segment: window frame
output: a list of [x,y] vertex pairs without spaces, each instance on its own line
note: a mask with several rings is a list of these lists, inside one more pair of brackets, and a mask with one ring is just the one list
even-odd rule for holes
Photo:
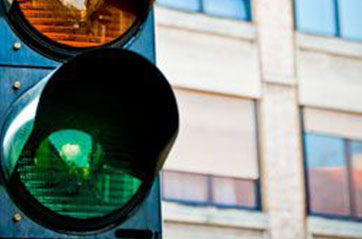
[[[351,221],[362,222],[362,216],[360,217],[357,216],[357,209],[355,189],[355,184],[353,178],[352,153],[351,155],[351,143],[354,142],[362,142],[362,141],[354,140],[344,137],[333,134],[324,133],[320,132],[308,132],[305,128],[304,119],[304,111],[302,106],[301,110],[301,114],[302,135],[301,133],[302,141],[303,152],[304,174],[305,191],[306,199],[306,213],[310,216],[322,217],[327,219],[331,219],[346,220]],[[344,165],[346,169],[346,177],[349,200],[349,211],[348,215],[338,215],[330,213],[319,213],[311,211],[311,206],[312,196],[310,190],[310,179],[308,171],[308,160],[307,149],[306,136],[307,134],[311,135],[337,138],[342,140],[345,154],[344,153],[344,158],[346,165]]]
[[[256,179],[239,178],[235,177],[222,176],[206,174],[180,171],[172,170],[165,170],[161,172],[161,194],[162,200],[169,202],[173,202],[182,204],[187,206],[202,207],[213,207],[221,209],[239,209],[253,211],[261,211],[262,209],[261,187],[260,178]],[[171,172],[183,174],[189,174],[193,175],[204,176],[207,181],[207,201],[201,202],[185,199],[177,199],[169,198],[164,195],[164,185],[163,172]],[[255,206],[253,207],[246,206],[230,205],[218,203],[215,203],[213,199],[213,178],[220,178],[233,179],[251,182],[253,184],[255,201],[254,200]]]

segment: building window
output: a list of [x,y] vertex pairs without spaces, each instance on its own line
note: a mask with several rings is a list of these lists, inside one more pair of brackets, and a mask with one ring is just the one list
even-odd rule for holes
[[227,177],[215,176],[211,175],[165,170],[162,175],[162,183],[163,199],[167,201],[172,201],[190,205],[201,206],[211,206],[233,208],[259,209],[260,205],[259,203],[258,182],[257,180],[246,179]]
[[358,0],[317,0],[319,1],[311,0],[295,0],[295,6],[296,26],[299,31],[314,34],[332,36],[336,36],[348,39],[357,40],[362,40],[362,28],[359,26],[362,21],[362,14],[359,13],[362,8],[362,1]]
[[161,6],[172,8],[185,11],[203,13],[212,16],[228,18],[247,21],[251,21],[251,7],[250,0],[157,0],[157,3]]
[[306,134],[305,137],[308,178],[310,201],[310,210],[312,213],[338,215],[350,215],[350,197],[348,181],[346,150],[346,143],[343,139],[334,137],[311,134]]
[[227,207],[236,207],[256,209],[260,207],[259,198],[259,180],[255,105],[255,101],[241,98],[181,89],[175,89],[180,112],[180,127],[179,136],[164,167],[163,180],[163,199],[198,205],[211,205]]
[[327,216],[356,219],[362,219],[362,134],[361,130],[362,122],[362,116],[340,112],[336,112],[310,108],[304,110],[304,138],[307,190],[309,201],[309,212],[313,215]]

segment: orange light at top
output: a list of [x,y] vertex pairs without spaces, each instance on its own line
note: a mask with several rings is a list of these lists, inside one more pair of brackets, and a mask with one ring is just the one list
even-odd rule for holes
[[20,8],[26,20],[39,32],[48,38],[56,42],[73,47],[94,47],[103,45],[112,42],[126,33],[133,25],[136,21],[140,11],[140,5],[135,3],[140,0],[17,0]]

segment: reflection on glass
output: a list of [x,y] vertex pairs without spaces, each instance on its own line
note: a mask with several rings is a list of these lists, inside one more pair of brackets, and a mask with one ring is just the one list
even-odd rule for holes
[[356,216],[361,217],[362,217],[362,143],[360,142],[351,142],[350,145],[351,160],[353,173],[352,176],[353,180],[354,194],[356,206]]
[[254,182],[251,180],[246,180],[233,178],[223,177],[213,177],[213,187],[212,187],[214,203],[220,205],[233,206],[256,207],[256,195]]
[[162,177],[163,195],[164,199],[187,203],[209,206],[213,205],[216,206],[243,207],[256,208],[258,205],[255,181],[251,179],[244,179],[211,175],[206,175],[202,174],[176,171],[163,171]]
[[179,1],[171,0],[157,0],[157,3],[163,6],[179,9],[183,9],[181,10],[196,12],[201,11],[201,1],[199,0],[183,0]]
[[330,35],[333,36],[337,34],[336,15],[337,10],[334,0],[317,0],[319,1],[311,0],[295,0],[296,17],[296,21],[297,29],[306,32],[314,34]]
[[74,47],[90,47],[99,46],[114,41],[130,29],[135,22],[141,6],[140,2],[132,0],[40,0],[17,0],[23,14],[27,21],[39,32],[48,38],[56,42]]
[[207,14],[212,15],[237,19],[244,20],[250,20],[249,17],[249,2],[244,0],[203,0],[203,2],[204,12]]
[[141,185],[141,180],[131,175],[124,169],[110,166],[103,148],[92,136],[84,132],[77,130],[61,130],[51,134],[46,138],[42,140],[34,154],[28,153],[25,149],[21,154],[13,174],[14,179],[18,177],[28,193],[44,206],[56,213],[62,215],[80,219],[85,219],[104,216],[114,211],[123,207],[137,192]]
[[361,29],[362,16],[361,12],[362,6],[362,1],[358,0],[349,0],[347,1],[339,1],[339,15],[341,32],[341,36],[347,38],[361,41],[362,39],[362,27]]
[[202,203],[206,203],[208,199],[208,180],[207,176],[203,175],[183,173],[179,172],[167,171],[163,171],[163,194],[166,199],[174,200],[189,201]]
[[309,189],[310,197],[310,208],[313,213],[319,213],[339,215],[346,215],[350,214],[349,196],[346,165],[345,158],[345,148],[343,139],[310,134],[305,134],[306,146],[306,153],[308,168]]
[[162,6],[178,9],[185,11],[206,13],[204,14],[215,16],[228,18],[248,21],[251,20],[251,9],[250,0],[157,0],[157,3]]

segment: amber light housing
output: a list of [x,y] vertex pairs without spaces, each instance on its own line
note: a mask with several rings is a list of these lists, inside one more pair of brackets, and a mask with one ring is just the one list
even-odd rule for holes
[[78,52],[86,48],[103,46],[108,45],[123,45],[135,35],[146,18],[154,0],[14,0],[9,3],[9,0],[4,0],[6,4],[10,5],[8,12],[8,17],[21,37],[32,46],[43,52],[48,56],[56,58],[67,59],[70,54]]

